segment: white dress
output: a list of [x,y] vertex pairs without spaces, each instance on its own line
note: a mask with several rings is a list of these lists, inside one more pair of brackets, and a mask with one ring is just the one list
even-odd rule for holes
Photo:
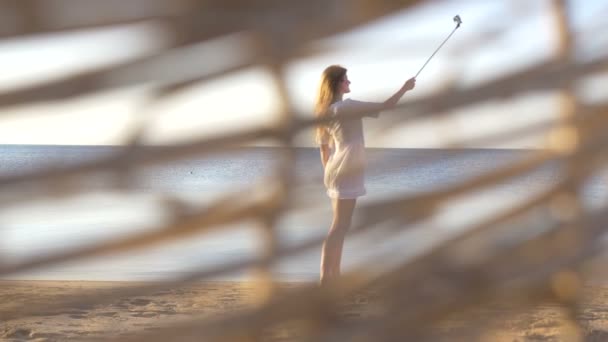
[[[324,171],[324,183],[327,189],[328,196],[332,198],[347,199],[353,199],[366,194],[366,190],[364,184],[364,176],[366,164],[365,153],[365,146],[362,122],[361,118],[349,120],[332,122],[327,128],[329,135],[327,138],[333,142],[333,147]],[[329,109],[330,115],[336,115],[349,110],[361,111],[365,113],[366,109],[370,109],[370,113],[365,115],[375,117],[379,114],[372,112],[378,109],[379,103],[364,102],[348,99],[332,104]],[[317,142],[321,144],[327,144],[331,142],[328,140]]]

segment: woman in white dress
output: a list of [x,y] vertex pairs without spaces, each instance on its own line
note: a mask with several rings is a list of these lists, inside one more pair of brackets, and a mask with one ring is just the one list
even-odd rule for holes
[[317,128],[316,139],[320,147],[321,158],[324,169],[324,183],[327,189],[327,194],[331,198],[333,213],[333,220],[322,249],[320,272],[320,281],[322,285],[340,275],[340,269],[342,250],[345,236],[350,226],[353,213],[357,198],[365,194],[364,180],[365,158],[364,139],[361,117],[366,116],[377,117],[379,112],[394,107],[401,97],[408,91],[415,87],[415,78],[408,79],[400,89],[387,100],[379,103],[357,101],[343,98],[344,94],[350,93],[347,69],[338,65],[333,65],[326,68],[322,75],[315,106],[315,113],[316,117],[337,116],[348,116],[351,112],[354,117],[334,120]]

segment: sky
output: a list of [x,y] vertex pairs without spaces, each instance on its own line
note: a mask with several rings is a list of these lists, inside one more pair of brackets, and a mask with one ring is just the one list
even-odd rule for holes
[[[293,103],[300,112],[310,113],[321,72],[329,64],[340,64],[347,67],[351,86],[351,98],[368,101],[383,101],[399,88],[404,81],[413,76],[454,27],[452,17],[457,13],[463,18],[463,25],[418,77],[416,89],[405,96],[403,102],[440,91],[446,80],[453,79],[459,87],[470,87],[549,59],[555,54],[557,38],[548,6],[550,1],[464,0],[460,1],[436,1],[411,11],[396,14],[356,30],[317,42],[320,47],[332,47],[330,52],[310,58],[295,60],[286,67],[287,84]],[[7,108],[0,117],[0,144],[39,144],[118,145],[126,143],[142,119],[147,122],[144,142],[150,144],[169,144],[271,123],[278,119],[277,91],[272,76],[264,69],[257,66],[213,81],[198,85],[166,101],[149,106],[146,101],[148,85],[110,91],[73,100]],[[84,33],[69,33],[1,42],[0,47],[0,91],[25,86],[38,81],[114,63],[162,48],[168,38],[157,26],[135,25]],[[366,120],[366,139],[369,147],[435,148],[470,138],[521,126],[547,119],[555,119],[559,111],[552,94],[533,94],[524,98],[488,103],[454,112],[445,118],[420,121],[413,125],[393,127],[387,132],[384,120]],[[586,59],[605,53],[608,42],[608,27],[601,25],[608,11],[607,0],[570,0],[570,13],[577,36],[577,54]],[[195,67],[218,67],[239,55],[240,38],[234,36],[193,47],[187,52],[185,61],[196,63]],[[580,91],[586,100],[606,99],[608,92],[603,85],[605,75],[580,85]],[[486,144],[473,147],[539,148],[545,144],[544,135],[498,144]],[[306,131],[297,140],[300,146],[312,146],[310,135]],[[502,34],[491,34],[503,30]]]

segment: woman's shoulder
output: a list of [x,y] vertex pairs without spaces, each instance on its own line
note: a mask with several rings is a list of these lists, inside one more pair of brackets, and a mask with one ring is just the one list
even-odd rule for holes
[[361,101],[349,98],[348,98],[341,101],[337,102],[332,105],[334,110],[339,109],[351,109],[355,110],[358,109],[363,110],[370,109],[369,107],[376,104],[374,103]]
[[336,103],[336,107],[332,107],[335,112],[339,109],[348,111],[351,110],[357,112],[366,116],[377,117],[382,110],[382,103],[371,102],[361,101],[349,98]]
[[340,107],[355,106],[363,104],[365,104],[368,102],[360,101],[355,99],[349,98],[348,98],[341,101],[335,103],[336,105]]
[[346,99],[341,100],[334,103],[333,105],[340,106],[351,104],[357,102],[357,101],[350,98],[346,98]]
[[337,114],[342,111],[348,111],[350,110],[366,112],[379,112],[378,103],[367,102],[355,100],[355,99],[348,98],[343,100],[336,102],[331,105],[329,109],[332,114]]
[[334,109],[348,106],[356,103],[357,101],[347,98],[348,99],[341,100],[334,103],[330,106],[330,107]]

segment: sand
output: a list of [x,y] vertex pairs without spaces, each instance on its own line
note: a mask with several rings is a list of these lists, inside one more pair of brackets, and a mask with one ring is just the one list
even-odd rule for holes
[[[137,283],[73,281],[0,281],[0,341],[69,341],[101,336],[108,339],[113,339],[134,333],[152,331],[168,324],[193,317],[212,317],[237,311],[253,305],[255,291],[249,282],[203,282],[181,288],[156,291],[148,295],[126,297],[108,303],[91,305],[75,305],[57,310],[38,309],[33,313],[26,313],[17,318],[13,313],[24,308],[47,307],[60,299],[71,298],[83,293],[101,293],[114,288],[141,285]],[[471,336],[475,336],[475,340],[502,341],[565,341],[578,336],[590,341],[608,341],[608,288],[596,286],[587,286],[584,291],[584,298],[578,312],[579,330],[573,329],[565,318],[568,311],[558,305],[538,305],[523,311],[509,309],[508,305],[497,303],[452,317],[433,328],[433,340],[471,340]],[[342,314],[345,319],[362,319],[373,310],[373,298],[354,297],[343,305]],[[282,335],[274,335],[270,340],[292,340],[297,338],[286,333]],[[303,284],[292,283],[280,285],[283,290],[295,289]],[[470,335],[471,328],[479,328],[480,324],[489,329],[483,332],[476,331],[474,335]],[[494,315],[501,316],[499,320],[489,321],[485,319]]]
[[[249,298],[255,291],[245,282],[208,282],[176,289],[158,291],[142,296],[131,296],[100,305],[74,305],[63,309],[36,312],[23,318],[11,319],[3,322],[0,328],[0,338],[4,341],[60,341],[99,336],[111,337],[125,335],[129,333],[148,330],[196,315],[215,315],[240,309],[249,304]],[[41,305],[45,307],[64,299],[86,293],[103,294],[114,288],[136,286],[141,283],[85,281],[0,281],[0,315],[33,305]]]

